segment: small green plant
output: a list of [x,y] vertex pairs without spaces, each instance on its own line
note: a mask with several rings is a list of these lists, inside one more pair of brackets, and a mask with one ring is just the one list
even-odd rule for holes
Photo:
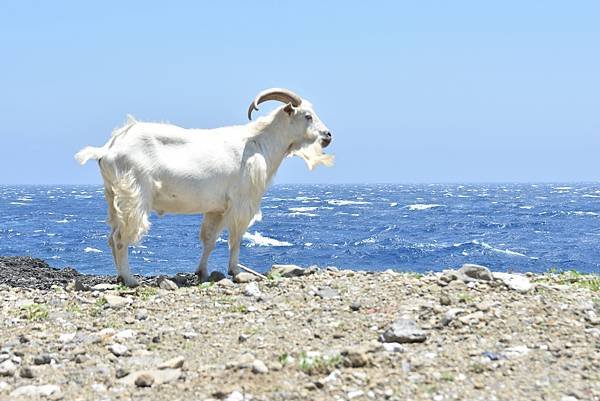
[[248,308],[246,305],[242,304],[234,304],[236,305],[231,305],[227,308],[227,312],[232,313],[249,313]]
[[136,289],[136,294],[141,300],[146,301],[157,294],[158,292],[157,288],[146,286],[141,286]]
[[23,312],[23,317],[30,321],[42,321],[48,319],[48,312],[47,308],[43,305],[35,303],[21,307],[21,311]]
[[473,302],[475,298],[472,295],[464,293],[460,293],[458,297],[459,302],[466,303],[468,303]]
[[281,365],[285,366],[291,363],[292,359],[290,355],[286,352],[278,356],[278,360]]
[[334,369],[340,367],[342,363],[342,358],[340,354],[336,354],[329,356],[309,356],[304,352],[302,352],[299,357],[298,368],[309,375],[318,374],[328,374]]
[[450,372],[443,372],[441,375],[441,380],[445,381],[450,382],[454,381],[454,375]]
[[199,288],[202,289],[209,289],[214,287],[215,286],[215,282],[214,281],[210,281],[208,282],[204,282],[198,285]]
[[67,304],[66,309],[68,312],[76,314],[80,314],[82,311],[80,304],[75,302],[71,302]]
[[470,365],[469,370],[470,372],[479,374],[484,372],[486,368],[485,367],[483,364],[479,363],[474,363]]
[[278,281],[282,279],[283,278],[282,275],[276,272],[269,272],[266,276],[269,281]]

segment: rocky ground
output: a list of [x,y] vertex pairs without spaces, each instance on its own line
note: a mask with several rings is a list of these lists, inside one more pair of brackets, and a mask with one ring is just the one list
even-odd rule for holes
[[[571,272],[523,275],[497,274],[476,265],[425,275],[389,271],[377,273],[283,266],[276,267],[266,280],[238,283],[213,275],[215,282],[198,284],[191,275],[146,279],[143,285],[133,290],[117,285],[112,278],[80,275],[74,270],[52,270],[43,261],[27,258],[0,258],[0,399],[103,400],[429,400],[600,400],[600,278]],[[252,280],[247,274],[240,281]]]

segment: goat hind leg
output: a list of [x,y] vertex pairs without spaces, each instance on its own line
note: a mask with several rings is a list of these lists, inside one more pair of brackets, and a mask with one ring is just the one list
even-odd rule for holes
[[129,287],[134,287],[139,285],[138,280],[131,275],[128,259],[128,249],[129,243],[127,239],[122,237],[120,229],[114,230],[109,243],[113,252],[119,280]]
[[196,272],[201,282],[207,281],[208,277],[207,265],[210,254],[214,248],[218,236],[221,230],[222,230],[224,217],[222,213],[205,213],[201,229],[200,238],[203,244],[203,250],[200,262]]

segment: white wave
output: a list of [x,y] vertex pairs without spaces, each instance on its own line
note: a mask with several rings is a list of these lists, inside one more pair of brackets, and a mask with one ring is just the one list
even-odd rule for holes
[[479,245],[485,249],[486,249],[490,250],[494,252],[501,253],[512,256],[527,257],[527,255],[508,249],[502,249],[496,248],[482,241],[474,240],[471,242],[476,245]]
[[361,205],[370,204],[370,202],[364,201],[341,200],[339,200],[335,199],[333,200],[327,200],[327,203],[331,205],[341,206],[352,205]]
[[314,211],[318,209],[318,207],[293,207],[288,209],[290,210],[288,211],[297,212],[307,212]]
[[317,217],[318,215],[313,213],[295,212],[291,213],[290,213],[287,215],[293,217],[302,216],[313,217]]
[[586,211],[576,211],[572,213],[577,216],[599,216],[599,214],[594,212]]
[[31,202],[32,200],[32,198],[28,197],[21,197],[17,198],[17,201],[27,202]]
[[54,222],[58,223],[63,224],[71,222],[65,218],[65,219],[57,221]]
[[591,198],[600,198],[600,195],[584,194],[583,193],[582,197]]
[[86,247],[84,250],[84,252],[89,253],[103,253],[103,251],[95,248],[90,247]]
[[533,208],[533,206],[529,205],[524,205],[526,206],[521,206],[518,208],[523,209],[529,210]]
[[426,210],[430,209],[444,206],[445,205],[433,204],[413,204],[407,206],[409,210],[413,211],[417,211]]
[[371,237],[358,241],[354,242],[354,244],[355,246],[363,244],[373,244],[377,242],[376,238],[372,237]]
[[28,203],[20,202],[10,202],[11,205],[27,205],[27,206],[31,204]]
[[295,198],[295,200],[300,201],[317,201],[321,199],[318,197],[311,197],[303,196],[299,196]]
[[243,235],[243,239],[249,242],[248,247],[259,246],[287,247],[294,245],[290,243],[285,241],[279,241],[279,240],[263,236],[260,232],[256,231],[255,230],[254,234],[247,232]]
[[552,188],[555,190],[562,191],[568,191],[572,189],[572,187],[566,186],[562,187],[556,187]]
[[310,247],[314,244],[310,242],[308,242],[304,244],[305,245],[303,246]]
[[398,203],[396,202],[391,202],[389,205],[390,207],[394,207],[398,205]]

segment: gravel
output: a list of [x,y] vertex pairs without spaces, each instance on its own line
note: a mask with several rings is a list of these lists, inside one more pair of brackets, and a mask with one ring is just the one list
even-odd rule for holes
[[312,274],[294,273],[289,279],[273,274],[270,280],[242,284],[223,279],[212,285],[198,285],[193,274],[168,277],[179,288],[160,289],[157,277],[142,278],[142,285],[132,290],[117,285],[112,277],[82,275],[70,269],[52,269],[42,261],[29,258],[0,258],[0,399],[59,399],[238,400],[404,400],[499,399],[600,400],[600,297],[595,276],[550,274],[517,275],[530,283],[530,289],[512,286],[494,272],[449,270],[422,276],[391,271],[376,273],[311,268]]

